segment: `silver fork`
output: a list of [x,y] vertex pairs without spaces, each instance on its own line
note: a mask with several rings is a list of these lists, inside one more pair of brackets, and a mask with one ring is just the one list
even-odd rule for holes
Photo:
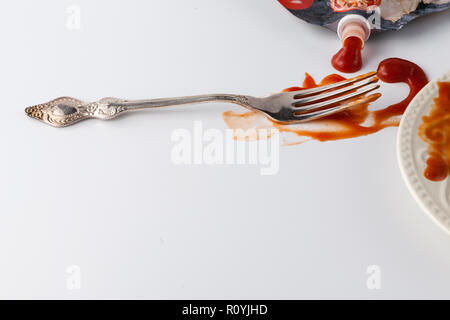
[[360,76],[340,82],[310,89],[303,89],[298,91],[279,93],[263,98],[249,96],[228,94],[216,94],[162,99],[140,100],[135,101],[112,98],[105,98],[93,103],[88,103],[69,97],[61,97],[46,103],[26,108],[25,112],[29,116],[55,127],[65,127],[86,119],[93,118],[104,120],[112,119],[125,112],[179,105],[209,102],[227,102],[237,104],[249,109],[261,112],[274,121],[281,123],[299,123],[314,120],[340,112],[348,108],[371,102],[382,96],[378,93],[366,96],[370,92],[379,88],[378,79],[375,71]]

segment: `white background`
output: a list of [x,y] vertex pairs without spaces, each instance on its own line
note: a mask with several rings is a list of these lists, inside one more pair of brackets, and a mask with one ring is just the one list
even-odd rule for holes
[[[266,299],[335,298],[450,298],[450,238],[417,206],[402,180],[396,158],[396,127],[362,138],[326,143],[313,142],[281,149],[279,175],[261,177],[258,166],[175,166],[170,159],[172,132],[178,128],[191,129],[195,120],[202,120],[205,128],[226,129],[220,113],[226,110],[241,111],[239,107],[224,104],[196,106],[136,113],[111,122],[86,121],[64,129],[52,128],[24,116],[24,107],[67,95],[89,101],[108,96],[132,99],[221,92],[263,95],[301,83],[305,70],[318,79],[333,72],[329,60],[340,45],[334,32],[299,21],[274,0],[174,0],[170,1],[106,0],[39,1],[25,0],[3,2],[0,23],[2,34],[0,84],[2,88],[0,126],[0,298],[262,298]],[[431,79],[448,70],[450,11],[423,18],[408,25],[403,31],[376,36],[366,44],[364,72],[374,70],[382,59],[395,56],[412,60],[422,66]],[[383,85],[384,96],[376,104],[381,107],[398,101],[408,93],[405,85]],[[382,272],[382,290],[369,290],[366,285],[368,265],[379,265]],[[68,30],[66,8],[72,4],[81,6],[81,30]],[[81,290],[68,290],[66,269],[73,264],[81,268]]]

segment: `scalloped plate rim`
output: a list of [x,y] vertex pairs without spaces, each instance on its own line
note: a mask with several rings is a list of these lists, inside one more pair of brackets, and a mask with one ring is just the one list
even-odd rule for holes
[[[400,124],[397,139],[397,156],[403,179],[414,198],[423,210],[431,217],[433,221],[450,234],[450,212],[446,213],[439,203],[430,195],[430,189],[437,189],[436,182],[426,180],[423,176],[423,172],[420,172],[417,167],[417,159],[412,152],[419,147],[414,147],[414,138],[418,139],[417,129],[414,125],[418,121],[417,118],[421,119],[423,115],[428,114],[431,108],[431,100],[437,97],[437,82],[442,81],[450,81],[450,70],[434,80],[429,82],[416,96],[410,103],[405,112]],[[413,174],[409,173],[409,169],[408,160],[410,160],[413,168]],[[449,178],[443,183],[450,183]],[[407,144],[411,144],[409,150]],[[415,133],[417,137],[413,137]],[[426,143],[422,142],[426,146]]]

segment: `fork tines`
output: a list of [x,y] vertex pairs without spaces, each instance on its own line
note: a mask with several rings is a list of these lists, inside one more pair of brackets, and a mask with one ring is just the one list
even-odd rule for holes
[[294,93],[294,101],[293,106],[296,112],[303,112],[330,107],[343,102],[360,98],[368,93],[377,89],[381,86],[377,83],[379,79],[376,75],[376,72],[371,72],[360,76],[333,84],[310,89],[302,90]]

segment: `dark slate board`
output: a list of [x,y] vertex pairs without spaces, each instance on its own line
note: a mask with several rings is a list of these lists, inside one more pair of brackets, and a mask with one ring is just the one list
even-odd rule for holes
[[[293,14],[299,18],[310,23],[335,29],[338,21],[347,14],[358,14],[367,18],[371,16],[373,13],[369,14],[364,11],[359,10],[355,10],[339,13],[332,10],[329,0],[315,0],[311,7],[301,10],[295,10],[287,9]],[[421,16],[440,11],[450,8],[450,3],[440,5],[420,3],[417,9],[409,14],[405,15],[400,19],[395,22],[389,20],[381,19],[381,30],[398,30],[405,26],[409,22]]]

